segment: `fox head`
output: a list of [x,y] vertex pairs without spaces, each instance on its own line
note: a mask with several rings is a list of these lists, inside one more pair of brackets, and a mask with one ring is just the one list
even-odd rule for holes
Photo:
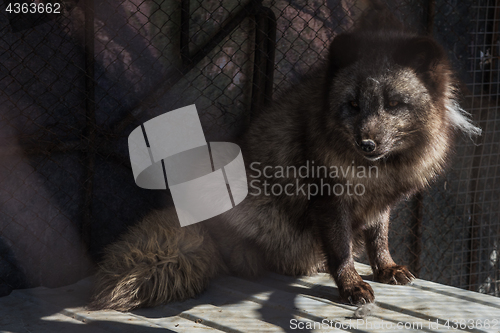
[[359,33],[343,34],[336,37],[330,47],[327,89],[327,110],[324,121],[331,130],[342,136],[342,140],[364,158],[371,161],[397,156],[409,150],[429,143],[435,135],[451,136],[455,128],[469,134],[480,134],[480,129],[472,125],[466,113],[458,105],[455,99],[455,84],[444,51],[433,39],[384,30],[370,33]]

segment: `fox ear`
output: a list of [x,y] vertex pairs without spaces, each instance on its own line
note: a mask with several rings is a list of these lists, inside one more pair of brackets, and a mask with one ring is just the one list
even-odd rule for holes
[[329,49],[329,60],[330,74],[333,75],[336,71],[349,65],[355,62],[358,57],[359,41],[356,37],[351,34],[341,34],[335,37]]
[[433,70],[438,63],[444,59],[444,51],[435,41],[427,37],[415,37],[403,43],[399,46],[394,54],[394,58],[395,62],[403,66],[412,68],[421,73]]

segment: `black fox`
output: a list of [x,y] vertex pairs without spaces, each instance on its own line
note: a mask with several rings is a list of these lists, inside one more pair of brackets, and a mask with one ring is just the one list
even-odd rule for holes
[[[250,193],[245,200],[230,211],[204,222],[180,228],[174,208],[152,213],[107,249],[97,275],[95,293],[89,309],[107,308],[125,311],[142,306],[152,306],[170,301],[187,299],[203,291],[214,276],[227,273],[256,277],[263,269],[291,275],[311,274],[320,270],[329,272],[337,284],[342,300],[356,305],[374,301],[373,289],[355,272],[353,257],[357,244],[364,243],[376,281],[394,284],[405,284],[415,278],[407,268],[394,263],[388,250],[388,229],[390,210],[396,203],[429,185],[445,169],[457,132],[473,135],[480,134],[480,130],[471,123],[466,113],[459,107],[456,97],[456,82],[443,50],[434,40],[405,31],[387,11],[374,0],[370,9],[353,31],[336,36],[330,46],[328,58],[254,119],[240,141],[250,186]],[[297,170],[304,166],[317,171],[303,176]]]

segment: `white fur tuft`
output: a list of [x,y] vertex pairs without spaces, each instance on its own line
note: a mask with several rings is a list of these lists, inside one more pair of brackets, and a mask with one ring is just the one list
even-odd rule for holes
[[459,106],[459,104],[454,100],[450,100],[446,107],[447,109],[450,122],[453,127],[460,130],[465,134],[467,134],[472,137],[473,136],[479,136],[482,132],[481,128],[478,127],[473,124],[470,118],[471,115]]

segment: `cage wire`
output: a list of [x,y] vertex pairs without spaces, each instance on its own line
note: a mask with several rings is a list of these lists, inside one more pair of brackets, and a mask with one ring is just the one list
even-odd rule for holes
[[[172,203],[167,191],[149,191],[135,187],[128,160],[127,137],[131,130],[143,122],[166,111],[196,103],[208,141],[228,141],[238,137],[255,113],[262,112],[264,106],[323,59],[329,43],[335,35],[349,29],[361,12],[353,0],[279,1],[115,0],[62,1],[62,14],[17,14],[6,11],[12,0],[0,3],[0,296],[9,294],[12,289],[43,285],[50,287],[71,283],[90,274],[104,247],[151,210]],[[483,130],[483,135],[474,141],[466,137],[460,138],[450,170],[429,189],[402,203],[394,210],[391,219],[390,243],[392,255],[397,262],[408,264],[419,278],[500,296],[499,242],[500,236],[499,210],[500,178],[498,157],[500,134],[498,108],[500,59],[499,36],[500,4],[498,0],[457,1],[447,0],[386,0],[387,5],[405,24],[422,33],[433,35],[445,48],[463,86],[463,105]]]

